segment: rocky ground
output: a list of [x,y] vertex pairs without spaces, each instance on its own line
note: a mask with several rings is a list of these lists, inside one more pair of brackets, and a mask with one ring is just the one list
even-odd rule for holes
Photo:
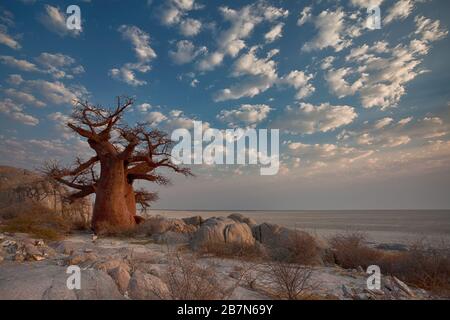
[[[255,225],[253,221],[243,217],[215,218],[202,221],[198,216],[189,219],[179,220],[159,218],[147,225],[145,230],[151,229],[152,237],[144,234],[119,238],[97,237],[87,232],[80,232],[69,235],[65,240],[48,242],[19,233],[0,233],[0,299],[167,299],[182,298],[174,282],[173,273],[176,277],[193,276],[191,285],[206,286],[222,293],[212,292],[207,296],[194,296],[202,298],[229,299],[271,299],[275,297],[276,288],[267,271],[271,266],[260,262],[221,258],[209,255],[192,255],[206,241],[267,244],[276,241],[289,233],[288,229],[268,224]],[[395,277],[382,277],[382,290],[368,290],[366,285],[367,275],[362,269],[346,270],[336,266],[307,267],[309,272],[307,294],[303,298],[326,299],[429,299],[434,298],[423,290],[409,287]],[[73,290],[67,288],[67,268],[70,264],[81,267],[81,288]],[[197,279],[192,274],[199,272]],[[211,280],[206,284],[205,277]]]

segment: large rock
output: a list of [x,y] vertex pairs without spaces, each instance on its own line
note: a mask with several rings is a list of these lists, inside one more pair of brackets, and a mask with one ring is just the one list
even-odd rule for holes
[[169,299],[170,297],[169,290],[166,284],[159,278],[151,274],[143,273],[137,269],[133,274],[129,283],[128,292],[130,298],[138,300],[154,300]]
[[191,241],[191,245],[194,250],[198,250],[210,245],[221,244],[229,244],[247,246],[254,245],[255,241],[252,235],[252,231],[248,225],[231,219],[219,217],[221,218],[211,218],[205,221],[194,235]]
[[234,213],[230,215],[229,214],[228,218],[238,222],[245,223],[251,227],[252,227],[258,223],[253,219],[245,216],[239,213]]
[[58,300],[73,300],[77,299],[81,300],[96,299],[124,299],[118,290],[116,285],[111,277],[103,271],[89,269],[87,270],[81,270],[81,286],[80,290],[69,290],[67,287],[67,279],[70,275],[66,273],[66,267],[63,267],[51,264],[47,261],[20,264],[9,262],[0,265],[0,300],[18,300],[27,299],[39,300],[43,299]]
[[187,234],[195,232],[197,228],[195,226],[186,224],[183,220],[179,219],[172,219],[161,217],[153,217],[148,219],[142,224],[138,227],[143,230],[149,235],[157,234],[161,234],[170,231],[177,233],[185,233]]
[[125,267],[120,266],[115,268],[108,271],[108,273],[115,282],[120,292],[120,293],[124,294],[128,288],[129,284],[131,278],[129,272]]
[[286,228],[279,225],[268,223],[261,223],[263,224],[253,226],[252,231],[254,238],[260,243],[269,247],[280,247],[287,246],[285,245],[297,237],[308,236],[310,235],[305,232],[293,229]]
[[194,217],[183,218],[182,220],[188,225],[192,225],[196,227],[199,227],[204,221],[204,219],[200,216],[192,216]]
[[53,183],[36,173],[23,169],[5,166],[0,166],[0,218],[14,218],[18,213],[30,211],[30,208],[42,208],[54,211],[65,219],[81,226],[88,226],[90,222],[92,210],[92,204],[91,199],[87,198],[81,199],[70,204],[62,200],[69,192],[67,188]]

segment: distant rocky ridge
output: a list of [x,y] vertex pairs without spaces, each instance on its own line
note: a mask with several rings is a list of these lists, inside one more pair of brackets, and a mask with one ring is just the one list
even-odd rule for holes
[[26,209],[33,205],[41,206],[49,209],[69,220],[88,226],[91,218],[92,210],[92,204],[91,199],[87,198],[71,203],[64,201],[64,197],[69,193],[68,189],[62,186],[55,184],[36,173],[28,170],[7,166],[0,166],[0,219],[5,219],[14,217],[21,214]]

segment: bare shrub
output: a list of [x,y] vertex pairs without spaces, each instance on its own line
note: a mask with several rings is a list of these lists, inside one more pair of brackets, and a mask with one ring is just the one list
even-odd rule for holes
[[433,246],[422,241],[417,241],[411,245],[409,250],[405,252],[401,252],[394,254],[385,254],[382,259],[378,262],[384,273],[392,275],[407,283],[430,291],[434,293],[449,296],[450,294],[450,248],[448,244],[443,243],[439,246]]
[[70,221],[63,218],[52,210],[37,204],[29,206],[17,216],[11,219],[5,221],[4,225],[0,228],[3,232],[16,232],[27,233],[39,238],[50,240],[57,240],[62,238],[72,230],[73,226]]
[[437,294],[450,296],[450,248],[449,244],[444,243],[437,247],[429,244],[422,240],[414,243],[410,245],[408,250],[404,252],[388,252],[374,249],[369,247],[364,244],[365,238],[361,233],[353,233],[346,235],[339,235],[334,237],[329,241],[334,254],[335,262],[343,268],[354,268],[361,266],[365,268],[371,265],[376,265],[380,266],[382,273],[388,275],[392,275],[409,284],[432,292]]
[[312,281],[311,277],[313,272],[312,268],[308,266],[304,266],[296,264],[290,264],[277,261],[267,263],[263,267],[263,286],[270,296],[277,299],[298,300],[307,300],[314,297],[313,291],[319,286]]
[[[191,255],[183,255],[178,251],[169,255],[169,262],[166,270],[161,277],[168,287],[169,293],[169,299],[176,300],[223,300],[229,298],[239,284],[241,279],[238,279],[232,286],[226,286],[218,277],[218,272],[214,266],[207,264],[201,264],[195,256]],[[167,297],[162,296],[161,299],[167,299]],[[155,289],[155,294],[158,295]]]
[[381,259],[381,253],[380,251],[369,247],[365,244],[366,238],[364,234],[356,232],[354,233],[342,234],[332,237],[329,242],[334,255],[335,262],[342,267],[347,269],[352,268],[357,268],[358,266],[365,267],[375,264]]
[[315,238],[306,232],[295,232],[286,239],[282,241],[280,241],[281,245],[270,247],[268,253],[270,261],[271,260],[279,261],[289,263],[295,263],[305,265],[315,265],[320,264],[321,260],[320,255],[321,252],[320,247]]

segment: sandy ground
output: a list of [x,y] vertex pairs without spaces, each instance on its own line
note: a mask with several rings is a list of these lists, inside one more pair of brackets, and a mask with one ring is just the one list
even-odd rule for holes
[[369,241],[375,244],[406,244],[423,239],[437,245],[443,242],[450,244],[450,210],[434,211],[348,211],[234,211],[185,211],[163,210],[151,210],[146,214],[153,215],[161,215],[173,218],[181,218],[199,215],[206,218],[216,216],[227,216],[232,213],[241,213],[246,216],[251,217],[259,223],[268,222],[282,225],[287,227],[305,230],[324,238],[340,233],[344,233],[348,231],[357,231],[365,233]]

